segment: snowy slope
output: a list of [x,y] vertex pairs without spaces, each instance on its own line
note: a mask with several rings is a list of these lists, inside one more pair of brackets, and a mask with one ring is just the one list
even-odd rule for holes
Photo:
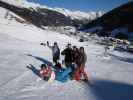
[[[126,53],[118,52],[114,51],[110,51],[111,56],[105,58],[103,54],[104,48],[90,41],[87,43],[80,43],[74,38],[69,37],[65,35],[50,31],[42,30],[32,25],[25,24],[19,23],[14,20],[8,20],[3,17],[6,10],[0,7],[0,21],[1,19],[0,26],[0,65],[0,100],[58,100],[133,100],[132,94],[133,92],[133,80],[132,76],[133,70],[133,55]],[[94,86],[89,86],[83,83],[84,84],[74,81],[69,81],[65,83],[61,83],[57,81],[54,81],[50,83],[42,80],[30,70],[25,66],[31,64],[38,69],[43,62],[42,60],[52,61],[51,52],[49,48],[41,46],[39,42],[44,42],[49,41],[52,43],[55,41],[57,41],[62,50],[69,41],[74,45],[80,46],[84,46],[88,57],[88,60],[86,66],[87,73],[91,78],[93,82]],[[27,55],[33,55],[33,57]],[[36,59],[39,57],[41,59]],[[60,58],[63,59],[63,57]]]
[[[85,99],[87,95],[83,93],[85,92],[79,93],[79,89],[83,91],[85,90],[84,88],[80,89],[83,86],[79,87],[78,88],[78,84],[75,88],[73,88],[74,84],[73,82],[64,83],[64,84],[55,81],[54,83],[48,83],[42,80],[38,81],[39,78],[30,70],[25,67],[29,64],[33,64],[37,68],[39,68],[39,66],[42,62],[34,58],[28,56],[28,54],[31,54],[35,56],[41,57],[50,61],[51,61],[51,53],[49,49],[45,47],[40,46],[40,41],[50,41],[53,43],[54,41],[58,41],[60,45],[60,46],[64,46],[64,44],[66,45],[68,41],[74,44],[79,44],[76,40],[64,35],[60,35],[59,33],[48,31],[43,31],[31,25],[27,26],[24,25],[16,22],[12,20],[12,21],[5,19],[1,16],[0,33],[0,46],[3,48],[0,48],[0,74],[0,100],[12,100],[31,99],[33,100],[40,99],[38,100],[47,99],[51,100],[55,98],[58,100],[65,99],[69,99],[69,97],[74,98],[72,99],[77,98],[78,95],[83,95],[84,100]],[[69,91],[78,91],[73,94],[69,93]],[[4,10],[5,9],[0,8],[0,10]],[[64,93],[68,93],[65,95],[64,97]],[[58,90],[59,94],[56,93]],[[52,93],[52,90],[54,94],[50,94]]]
[[[69,37],[65,35],[62,35],[60,38],[60,34],[55,32],[50,31],[46,31],[39,29],[36,27],[32,25],[24,24],[19,23],[14,20],[10,21],[11,20],[4,19],[5,14],[7,10],[6,10],[2,8],[0,8],[0,10],[3,12],[0,12],[1,21],[0,25],[1,24],[0,32],[2,33],[6,33],[6,34],[10,35],[15,38],[20,38],[18,39],[34,42],[40,42],[44,40],[49,40],[49,41],[53,40],[54,37],[55,41],[59,41],[65,39],[67,43],[73,41],[73,39],[69,39]],[[24,29],[22,30],[18,29],[20,28]],[[8,25],[9,27],[6,26]],[[45,34],[46,36],[43,35]]]
[[25,0],[0,0],[6,2],[10,4],[12,4],[17,6],[21,6],[27,1]]

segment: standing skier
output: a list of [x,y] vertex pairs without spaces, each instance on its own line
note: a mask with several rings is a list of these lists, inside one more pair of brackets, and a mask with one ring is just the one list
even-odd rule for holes
[[73,46],[73,50],[72,55],[73,63],[77,65],[75,66],[77,66],[79,55],[79,49],[75,46]]
[[73,46],[72,53],[72,62],[73,60],[72,64],[73,62],[72,71],[72,75],[77,67],[79,55],[79,49],[75,46]]
[[73,56],[72,55],[73,51],[71,47],[71,44],[68,44],[66,49],[65,49],[60,53],[65,56],[65,66],[67,67],[71,67],[72,65],[73,60]]
[[60,50],[58,46],[57,41],[56,43],[55,41],[53,46],[50,46],[48,41],[47,40],[47,45],[52,51],[53,61],[56,65],[57,63],[60,58]]
[[87,58],[86,54],[84,50],[84,47],[80,47],[79,51],[79,55],[77,65],[78,66],[74,74],[74,77],[73,78],[78,81],[81,80],[82,75],[84,77],[84,81],[88,81],[88,77],[84,69],[85,68],[85,64],[87,60]]

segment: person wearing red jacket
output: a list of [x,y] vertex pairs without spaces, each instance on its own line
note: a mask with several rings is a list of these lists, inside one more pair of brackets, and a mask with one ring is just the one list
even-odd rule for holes
[[52,71],[51,67],[45,64],[42,64],[41,67],[41,69],[39,73],[40,73],[40,75],[44,80],[48,81],[51,76]]

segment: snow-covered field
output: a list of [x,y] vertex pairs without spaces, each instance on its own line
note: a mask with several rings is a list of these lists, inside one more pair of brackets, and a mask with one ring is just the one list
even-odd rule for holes
[[[94,43],[90,41],[87,43],[80,43],[74,38],[72,38],[60,33],[42,30],[32,25],[21,24],[13,20],[11,21],[3,18],[3,16],[0,16],[0,100],[133,100],[133,80],[132,76],[133,70],[133,55],[127,53],[114,51],[110,51],[110,56],[104,57],[103,53],[104,51],[103,47]],[[49,48],[41,46],[39,42],[45,42],[48,41],[52,42],[57,41],[61,49],[65,48],[67,43],[71,43],[78,46],[84,46],[88,57],[88,60],[86,66],[86,70],[90,79],[94,85],[92,86],[74,81],[69,80],[69,81],[65,83],[61,83],[57,81],[50,82],[46,82],[42,80],[30,70],[26,66],[30,64],[39,69],[44,60],[52,61],[51,52]],[[0,13],[6,12],[4,9],[0,8],[0,10],[4,10]],[[27,55],[34,55],[32,57]]]

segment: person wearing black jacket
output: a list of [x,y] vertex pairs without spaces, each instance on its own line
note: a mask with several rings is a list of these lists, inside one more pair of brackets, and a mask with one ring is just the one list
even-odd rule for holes
[[73,51],[71,47],[71,44],[68,44],[66,49],[65,49],[60,53],[65,56],[65,61],[64,59],[66,67],[71,67],[73,60]]

